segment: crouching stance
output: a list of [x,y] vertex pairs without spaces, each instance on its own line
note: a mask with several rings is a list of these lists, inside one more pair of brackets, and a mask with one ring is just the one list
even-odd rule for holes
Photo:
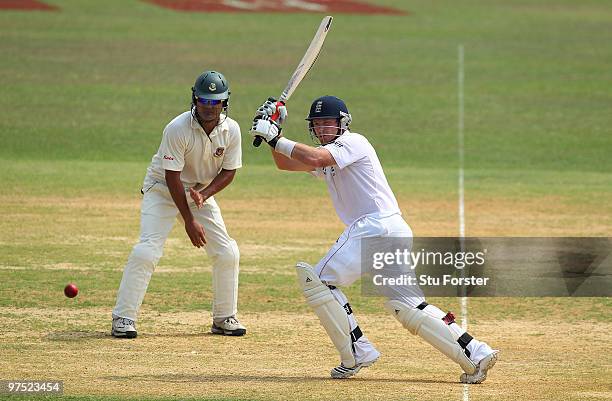
[[[377,361],[380,353],[362,332],[346,297],[339,287],[348,286],[361,277],[361,241],[365,238],[371,239],[391,237],[405,239],[407,247],[412,246],[412,231],[402,217],[396,198],[390,188],[375,150],[364,136],[348,131],[351,118],[344,101],[332,96],[324,96],[313,101],[307,120],[311,136],[320,147],[313,147],[289,140],[280,134],[280,125],[287,116],[286,107],[271,98],[260,107],[254,120],[251,135],[262,137],[272,148],[272,155],[278,169],[307,172],[325,180],[336,211],[346,228],[336,243],[315,267],[301,261],[296,267],[298,277],[308,304],[312,307],[340,355],[341,364],[331,370],[331,378],[348,378]],[[388,299],[386,309],[411,333],[420,337],[460,366],[464,372],[460,377],[462,383],[481,383],[496,362],[498,353],[485,343],[475,339],[455,323],[453,315],[427,303],[419,286],[398,286],[385,289],[383,293]],[[414,270],[408,270],[408,274],[414,274]]]
[[[224,76],[216,71],[206,71],[197,78],[191,94],[191,109],[174,118],[165,128],[160,146],[147,171],[142,191],[141,226],[139,243],[134,247],[125,266],[112,315],[112,335],[116,337],[133,338],[137,336],[136,319],[151,277],[162,254],[164,244],[179,214],[182,218],[186,232],[195,247],[205,249],[212,262],[213,310],[212,334],[243,336],[247,331],[236,318],[237,308],[239,261],[239,251],[236,243],[228,234],[219,208],[213,196],[232,182],[237,169],[241,167],[241,137],[239,125],[227,116],[230,96],[228,84]],[[188,201],[187,193],[194,200]]]

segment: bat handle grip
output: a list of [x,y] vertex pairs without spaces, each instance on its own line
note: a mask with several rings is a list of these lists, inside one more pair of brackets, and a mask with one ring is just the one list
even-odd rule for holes
[[[273,121],[277,121],[280,117],[280,113],[278,111],[278,107],[286,105],[285,104],[285,102],[281,101],[277,101],[276,104],[276,109],[277,111],[269,118]],[[253,146],[255,147],[259,147],[263,141],[262,137],[258,136],[257,135],[253,141]]]

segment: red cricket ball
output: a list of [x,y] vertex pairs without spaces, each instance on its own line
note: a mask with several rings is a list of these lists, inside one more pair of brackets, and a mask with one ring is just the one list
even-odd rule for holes
[[64,292],[65,296],[69,298],[73,298],[77,296],[78,292],[78,289],[76,285],[72,283],[70,283],[64,288]]

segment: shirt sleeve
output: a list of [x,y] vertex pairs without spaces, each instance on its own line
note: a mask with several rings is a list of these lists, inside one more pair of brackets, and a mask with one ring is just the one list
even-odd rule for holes
[[229,140],[221,168],[227,170],[234,170],[242,167],[241,133],[238,123],[234,122],[229,126]]
[[339,168],[342,169],[361,159],[366,156],[366,149],[361,136],[354,134],[350,134],[345,137],[341,137],[332,143],[326,145],[323,147],[330,152]]
[[182,171],[185,163],[184,159],[186,151],[186,141],[184,135],[182,135],[180,130],[169,124],[164,130],[162,141],[160,147],[160,151],[162,158],[162,166],[165,170],[178,171]]

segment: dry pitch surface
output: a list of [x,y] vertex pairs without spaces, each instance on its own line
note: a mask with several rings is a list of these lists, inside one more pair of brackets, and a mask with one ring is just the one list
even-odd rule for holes
[[[293,400],[384,400],[417,399],[422,400],[463,399],[463,385],[458,383],[459,369],[405,330],[381,308],[356,313],[365,332],[384,354],[379,362],[348,381],[329,380],[327,371],[337,363],[336,353],[314,315],[303,308],[303,298],[295,296],[296,308],[282,304],[277,311],[258,311],[250,305],[258,300],[258,291],[243,283],[241,290],[242,319],[250,331],[245,338],[229,338],[209,335],[210,314],[207,310],[165,311],[155,307],[164,303],[163,294],[149,294],[141,316],[140,337],[134,341],[113,339],[109,334],[109,308],[96,306],[77,308],[55,302],[53,307],[0,307],[1,378],[43,378],[65,381],[65,394],[131,397],[196,397],[218,399]],[[501,358],[484,385],[469,386],[470,400],[612,400],[609,351],[612,341],[609,300],[603,299],[545,299],[470,299],[470,332],[502,350]],[[251,206],[246,200],[222,200],[223,213],[234,237],[241,239],[244,275],[283,275],[296,286],[290,266],[278,266],[274,253],[257,239],[261,235],[276,239],[283,251],[300,256],[306,249],[323,252],[341,228],[325,198],[312,197],[298,202],[278,202],[280,223],[258,221],[257,214],[243,212]],[[137,234],[138,201],[124,199],[44,199],[48,214],[40,210],[41,198],[4,199],[2,204],[15,210],[8,222],[28,218],[35,224],[46,222],[46,235],[38,240],[43,244],[79,243],[122,261]],[[425,236],[453,232],[456,220],[453,200],[410,199],[411,209],[405,211],[415,231]],[[173,233],[166,247],[166,263],[161,264],[156,276],[171,281],[175,273],[189,271],[190,260],[197,261],[179,226]],[[552,231],[560,235],[576,233],[561,219],[554,219],[542,230],[528,224],[550,214],[550,199],[531,199],[522,204],[524,228],[513,234],[543,235]],[[508,234],[507,222],[516,221],[516,208],[491,208],[491,199],[472,199],[471,205],[481,204],[478,225],[482,230],[471,234],[490,235]],[[2,270],[73,271],[75,278],[96,268],[80,263],[52,264],[39,260],[28,266],[2,266]],[[610,232],[610,223],[587,216],[578,204],[555,202],[556,216],[583,216],[583,224]],[[34,242],[36,234],[23,225],[9,224],[13,231],[3,234],[2,243],[25,244]],[[303,223],[289,211],[295,208],[312,211],[310,224]],[[458,310],[456,299],[434,299],[442,308]],[[111,285],[94,296],[113,299],[115,288]],[[85,229],[76,215],[89,214],[91,226]],[[74,232],[73,238],[62,237],[61,232]],[[123,244],[119,251],[112,247],[114,243]],[[277,232],[278,223],[288,228]],[[112,271],[121,271],[120,262]],[[264,295],[265,302],[274,302]]]
[[[463,387],[457,380],[460,370],[384,315],[360,315],[361,325],[383,354],[380,362],[349,380],[340,381],[328,379],[328,371],[337,361],[336,353],[314,316],[284,312],[243,314],[243,320],[251,332],[244,339],[207,335],[210,314],[198,312],[166,313],[145,312],[142,316],[141,337],[134,341],[112,339],[108,332],[108,311],[103,309],[59,310],[2,308],[2,343],[16,347],[5,350],[0,367],[4,377],[47,377],[65,381],[65,394],[76,395],[168,396],[270,400],[386,400],[415,399],[424,400],[461,399]],[[558,314],[547,320],[523,319],[479,319],[469,331],[484,337],[502,350],[502,357],[484,384],[470,386],[471,400],[610,400],[609,351],[612,340],[612,324],[590,321],[567,323]]]

